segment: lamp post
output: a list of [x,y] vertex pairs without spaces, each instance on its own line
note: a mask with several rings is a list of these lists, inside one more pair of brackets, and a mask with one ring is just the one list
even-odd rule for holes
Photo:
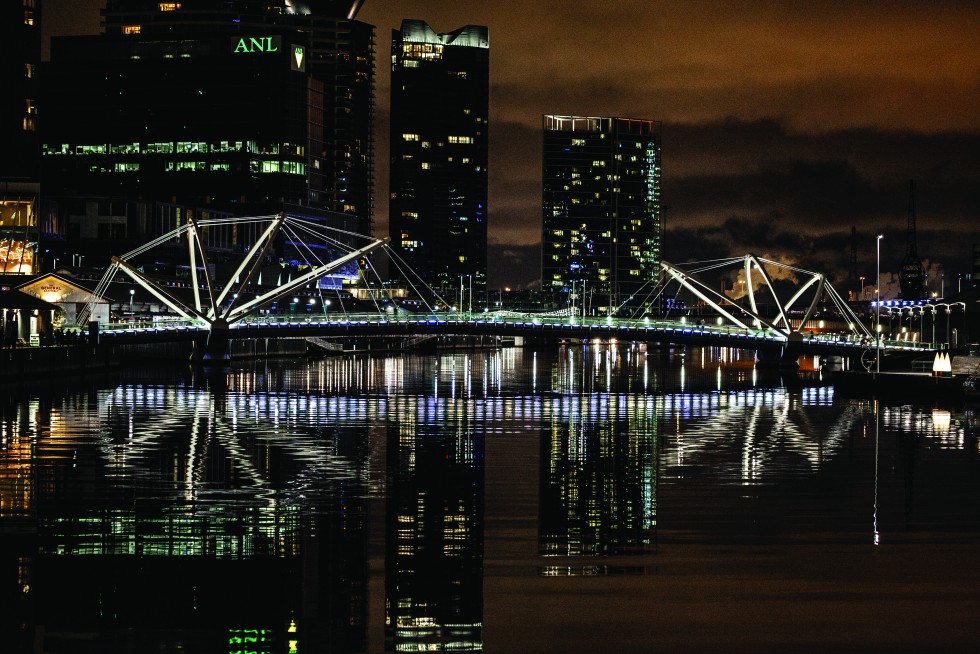
[[880,310],[880,245],[883,235],[878,234],[876,244],[877,248],[876,271],[876,331],[877,336],[876,347],[876,374],[880,373],[880,363],[881,355],[880,351],[881,345]]
[[129,292],[130,296],[129,307],[129,313],[131,317],[134,313],[133,308],[135,289],[130,289]]

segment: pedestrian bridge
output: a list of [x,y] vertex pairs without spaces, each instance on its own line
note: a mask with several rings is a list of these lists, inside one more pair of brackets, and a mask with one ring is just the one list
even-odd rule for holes
[[[407,338],[437,336],[515,337],[537,339],[613,340],[650,343],[742,348],[758,351],[761,355],[793,358],[806,354],[855,356],[877,346],[883,351],[931,351],[930,347],[906,341],[886,342],[876,338],[862,319],[855,315],[823,275],[750,255],[681,268],[661,261],[658,275],[644,285],[646,296],[625,298],[621,307],[609,307],[607,316],[589,316],[584,305],[547,313],[461,312],[444,310],[453,305],[428,286],[387,247],[387,241],[334,230],[301,217],[283,215],[196,221],[189,217],[186,224],[126,255],[115,257],[98,288],[104,289],[120,270],[170,309],[172,318],[161,318],[149,324],[99,325],[100,339],[108,343],[129,344],[192,340],[202,344],[203,358],[226,358],[230,339],[307,338],[345,339],[359,337]],[[275,303],[299,292],[320,292],[319,279],[387,248],[391,265],[399,267],[419,300],[420,312],[408,312],[393,301],[371,313],[326,313],[326,302],[321,299],[324,315],[276,315]],[[254,244],[243,250],[241,260],[225,282],[214,278],[205,243],[207,230],[241,222],[259,235]],[[160,244],[175,245],[186,238],[190,284],[183,295],[145,273],[137,258]],[[263,260],[279,238],[303,247],[312,237],[322,244],[317,250],[307,247],[305,271],[271,289],[257,284]],[[699,275],[718,272],[739,278],[744,291],[741,296],[717,291]],[[637,307],[674,307],[663,316],[637,315]],[[774,275],[795,282],[786,298],[773,282]],[[826,328],[820,314],[832,315],[837,331]],[[367,242],[357,248],[349,244],[358,238]],[[333,259],[323,261],[322,253],[331,251]],[[386,288],[379,278],[376,289]],[[685,315],[696,307],[697,315]]]
[[[402,339],[423,336],[475,336],[555,340],[566,339],[599,342],[630,342],[735,348],[753,350],[778,356],[789,348],[794,355],[857,356],[875,345],[865,339],[839,334],[809,334],[791,340],[760,330],[752,330],[735,326],[693,324],[686,320],[594,318],[576,318],[529,314],[446,313],[440,314],[388,317],[371,314],[351,314],[333,319],[278,316],[256,316],[228,326],[228,339],[295,338],[317,337],[331,339],[343,339],[359,337],[384,337]],[[208,325],[182,320],[162,320],[152,323],[107,324],[100,327],[100,337],[103,342],[117,344],[140,344],[171,341],[198,341],[208,338],[210,330]],[[904,341],[881,341],[882,352],[922,352],[930,348]]]

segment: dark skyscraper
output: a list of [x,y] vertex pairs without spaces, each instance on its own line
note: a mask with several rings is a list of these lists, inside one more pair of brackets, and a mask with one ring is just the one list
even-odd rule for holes
[[[143,241],[173,229],[188,216],[255,215],[284,211],[306,215],[369,235],[372,221],[374,27],[353,20],[362,2],[288,2],[284,0],[190,0],[168,3],[109,0],[104,13],[105,34],[99,36],[54,38],[45,97],[52,107],[43,135],[45,194],[58,200],[61,230],[70,242],[88,242],[90,250],[106,249],[106,240]],[[248,242],[248,234],[213,233],[212,245],[233,250]]]
[[[392,247],[426,282],[451,297],[460,297],[465,307],[477,305],[470,296],[482,297],[486,288],[488,161],[489,38],[487,27],[469,25],[445,34],[437,34],[423,21],[406,19],[392,35],[391,137],[389,228]],[[395,266],[391,266],[392,277],[400,276]]]
[[36,264],[39,155],[37,136],[38,89],[37,80],[41,55],[40,0],[11,0],[0,4],[0,118],[0,274],[32,273]]
[[652,284],[643,286],[656,277],[661,254],[660,164],[660,122],[651,120],[545,115],[544,120],[542,269],[542,289],[562,292],[576,290],[581,303],[576,310],[592,313],[614,312],[621,304],[636,308],[646,304],[645,297]]

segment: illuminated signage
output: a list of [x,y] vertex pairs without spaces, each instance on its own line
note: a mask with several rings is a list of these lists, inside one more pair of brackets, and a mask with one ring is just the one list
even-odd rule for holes
[[291,59],[291,69],[295,71],[305,72],[306,56],[306,51],[304,46],[294,44],[291,47],[292,54]]
[[281,51],[281,36],[260,36],[256,37],[232,37],[231,44],[233,54],[242,54],[275,53]]

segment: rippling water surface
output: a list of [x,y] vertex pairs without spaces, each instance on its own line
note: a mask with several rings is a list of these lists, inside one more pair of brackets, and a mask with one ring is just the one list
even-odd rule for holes
[[832,383],[815,373],[786,379],[757,372],[742,352],[699,349],[680,355],[609,345],[247,364],[220,371],[148,369],[9,392],[0,405],[0,652],[362,652],[440,650],[501,652],[686,651],[973,651],[980,638],[980,457],[973,407],[897,405],[836,397]]

